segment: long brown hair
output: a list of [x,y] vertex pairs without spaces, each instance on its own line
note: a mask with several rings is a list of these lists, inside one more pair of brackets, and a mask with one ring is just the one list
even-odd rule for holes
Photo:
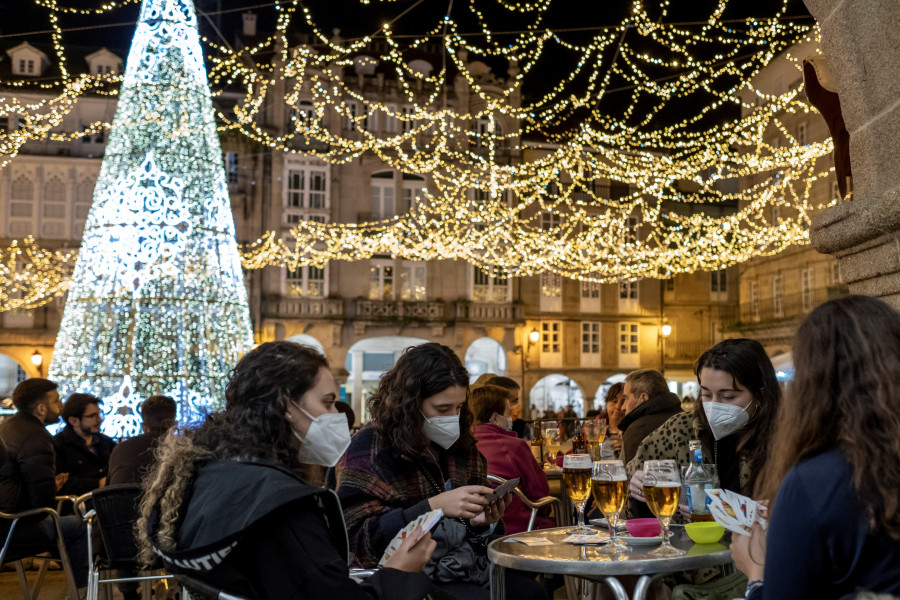
[[468,404],[469,375],[459,358],[450,347],[436,343],[426,343],[405,349],[393,368],[383,375],[376,389],[366,402],[375,429],[397,455],[413,460],[425,454],[430,442],[423,433],[424,417],[421,408],[423,401],[454,386],[464,387],[467,391],[467,405],[462,407],[460,414],[460,438],[453,447],[468,447],[475,443],[471,433],[472,417]]
[[[782,395],[772,363],[761,344],[755,340],[744,338],[724,340],[704,352],[696,362],[694,371],[699,383],[700,371],[705,368],[728,372],[734,381],[752,393],[757,406],[748,423],[737,434],[737,449],[749,458],[750,470],[749,489],[753,489],[760,475],[765,471],[769,455],[770,436]],[[706,430],[711,431],[701,402],[697,401],[694,413]]]
[[884,531],[895,539],[900,539],[900,422],[900,314],[879,300],[863,296],[850,296],[823,303],[809,315],[797,331],[793,353],[795,376],[779,412],[769,465],[760,486],[761,497],[774,498],[785,475],[796,464],[832,448],[840,449],[852,467],[854,485],[858,499],[868,515],[871,529]]

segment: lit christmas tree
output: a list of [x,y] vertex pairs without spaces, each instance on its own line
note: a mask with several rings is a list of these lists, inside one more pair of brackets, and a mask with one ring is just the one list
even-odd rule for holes
[[48,377],[60,384],[61,395],[82,390],[104,398],[104,433],[119,437],[140,433],[136,406],[153,393],[176,397],[181,422],[193,421],[222,406],[227,372],[252,345],[252,331],[221,153],[192,0],[144,0],[128,60],[117,109],[97,184]]

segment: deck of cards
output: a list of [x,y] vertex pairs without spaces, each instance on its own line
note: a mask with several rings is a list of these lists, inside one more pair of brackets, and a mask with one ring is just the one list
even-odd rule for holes
[[762,513],[765,513],[765,508],[756,501],[726,489],[707,489],[706,493],[710,499],[709,509],[716,522],[730,531],[744,535],[750,535],[752,531],[752,525],[758,522],[765,531],[767,523]]
[[414,532],[417,526],[421,525],[423,534],[430,531],[440,520],[443,516],[443,509],[436,509],[421,515],[411,522],[400,531],[395,536],[388,545],[378,564],[379,567],[383,566],[400,547],[405,540]]

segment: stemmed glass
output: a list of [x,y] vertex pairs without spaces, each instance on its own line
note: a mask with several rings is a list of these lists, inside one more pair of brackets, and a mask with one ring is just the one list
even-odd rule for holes
[[619,551],[627,550],[629,548],[618,538],[616,529],[620,512],[621,512],[628,497],[628,484],[625,467],[621,460],[601,460],[593,462],[592,473],[592,491],[597,505],[608,522],[610,539],[609,544],[603,548],[598,550],[598,553],[614,555]]
[[564,456],[562,478],[569,498],[578,512],[578,523],[576,528],[566,532],[572,534],[586,535],[592,533],[584,524],[584,513],[586,504],[591,492],[591,480],[592,464],[589,454],[568,454]]
[[605,438],[607,430],[606,420],[589,420],[584,423],[583,428],[586,443],[588,447],[588,451],[594,461],[600,459],[598,449],[600,444]]
[[547,452],[548,456],[547,468],[557,468],[556,455],[560,447],[561,442],[560,437],[560,432],[559,428],[553,427],[544,429],[544,436],[543,440],[545,451]]
[[677,508],[681,490],[681,478],[678,466],[674,460],[650,460],[644,462],[643,469],[644,473],[643,486],[644,495],[650,509],[660,522],[662,533],[662,542],[661,546],[648,554],[666,557],[682,555],[686,553],[672,546],[669,540],[669,523]]

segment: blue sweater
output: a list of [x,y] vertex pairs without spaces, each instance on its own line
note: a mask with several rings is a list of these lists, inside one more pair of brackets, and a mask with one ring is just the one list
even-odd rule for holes
[[769,525],[764,578],[764,585],[749,595],[749,600],[771,600],[836,599],[859,590],[900,595],[900,541],[892,539],[883,533],[873,534],[869,532],[865,511],[858,501],[852,480],[852,467],[839,450],[830,450],[792,467],[783,481],[778,493]]

